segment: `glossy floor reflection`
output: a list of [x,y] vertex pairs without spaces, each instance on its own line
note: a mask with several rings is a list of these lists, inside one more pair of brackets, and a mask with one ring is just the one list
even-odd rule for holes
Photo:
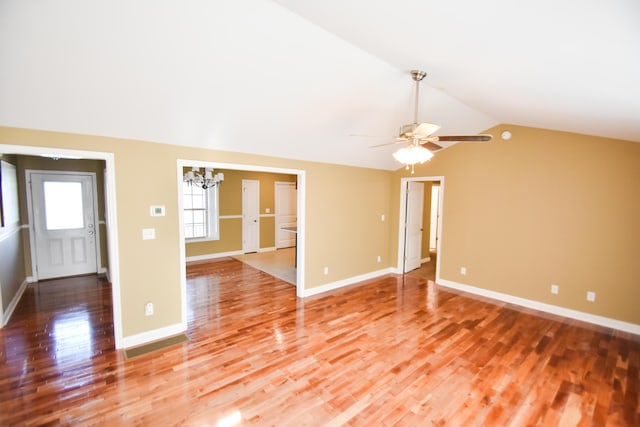
[[188,265],[188,342],[127,360],[113,346],[110,285],[94,277],[45,282],[28,288],[9,325],[0,331],[0,425],[242,425],[309,426],[434,425],[485,426],[500,425],[639,425],[640,341],[638,337],[511,308],[446,290],[422,278],[392,275],[302,300],[295,297],[295,287],[231,258]]

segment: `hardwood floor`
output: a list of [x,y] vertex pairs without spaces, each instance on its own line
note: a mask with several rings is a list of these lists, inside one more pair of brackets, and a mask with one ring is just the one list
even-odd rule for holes
[[391,275],[302,300],[295,297],[295,287],[235,260],[225,259],[188,266],[188,342],[125,361],[122,351],[114,351],[110,285],[92,276],[30,285],[9,324],[0,333],[0,425],[163,425],[386,426],[507,426],[639,426],[640,337],[521,310],[446,290],[425,279]]

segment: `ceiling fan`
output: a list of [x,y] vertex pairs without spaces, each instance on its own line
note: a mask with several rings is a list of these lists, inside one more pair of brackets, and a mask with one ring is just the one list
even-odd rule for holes
[[434,152],[444,148],[436,143],[440,141],[453,142],[484,142],[492,140],[492,136],[487,134],[469,135],[458,135],[438,136],[432,135],[439,130],[440,126],[429,123],[418,123],[419,89],[420,81],[422,81],[427,74],[423,71],[419,70],[412,70],[411,75],[416,84],[414,118],[414,122],[400,127],[399,134],[395,141],[387,143],[371,146],[376,147],[397,144],[408,143],[408,145],[402,148],[393,154],[395,159],[406,165],[408,170],[410,165],[413,174],[413,168],[416,163],[423,163],[431,158]]

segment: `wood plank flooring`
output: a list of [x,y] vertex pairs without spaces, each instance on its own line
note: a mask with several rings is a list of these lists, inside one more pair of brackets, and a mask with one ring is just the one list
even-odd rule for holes
[[640,426],[640,337],[511,307],[440,288],[431,281],[409,276],[388,276],[310,298],[296,299],[293,286],[235,260],[223,260],[188,265],[188,342],[125,361],[122,351],[114,351],[110,285],[92,276],[30,285],[9,324],[0,333],[0,425],[47,425],[342,426]]

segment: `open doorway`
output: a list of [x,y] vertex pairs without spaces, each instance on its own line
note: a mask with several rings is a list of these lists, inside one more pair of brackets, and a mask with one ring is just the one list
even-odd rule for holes
[[436,281],[439,276],[439,259],[438,255],[440,250],[442,203],[444,177],[411,177],[401,179],[400,208],[398,237],[398,262],[397,271],[402,274],[409,274]]
[[[291,199],[295,204],[295,218],[292,225],[291,221],[285,223],[277,220],[279,211],[274,211],[275,206],[266,207],[261,205],[257,214],[256,221],[270,226],[260,227],[260,235],[266,230],[270,234],[269,239],[273,239],[273,245],[253,245],[250,252],[257,252],[247,255],[259,258],[264,254],[281,251],[293,254],[294,272],[294,282],[297,296],[302,297],[304,288],[304,237],[305,171],[281,168],[238,164],[232,164],[179,159],[177,163],[177,180],[182,183],[185,168],[211,168],[217,171],[224,171],[225,180],[221,185],[221,192],[230,189],[231,180],[226,178],[234,173],[242,172],[242,176],[238,181],[239,183],[256,178],[251,176],[260,173],[278,175],[277,181],[281,181],[283,177],[289,176],[296,190],[295,198]],[[244,218],[242,212],[243,200],[237,197],[236,208],[234,212],[226,212],[222,205],[219,218],[227,223],[237,223],[236,227],[228,227],[229,233],[236,233],[242,240],[240,247],[229,247],[222,238],[219,243],[211,242],[201,244],[210,247],[216,247],[214,254],[202,252],[198,253],[191,249],[198,248],[190,243],[190,253],[187,258],[186,240],[183,231],[184,220],[183,215],[183,197],[184,189],[183,185],[178,185],[179,191],[178,197],[179,205],[181,238],[182,293],[186,296],[186,261],[201,261],[227,256],[238,258],[245,256],[245,250],[243,226]],[[278,234],[279,228],[284,225],[295,230],[294,247],[281,247],[283,238]],[[275,194],[277,186],[271,184],[268,190]],[[238,194],[243,184],[238,184]],[[261,187],[260,194],[267,189]],[[186,307],[182,312],[187,313]]]
[[[102,224],[98,223],[98,227],[104,227],[104,239],[101,239],[101,251],[106,254],[107,263],[105,271],[96,271],[107,273],[111,286],[111,294],[113,318],[113,328],[115,348],[123,348],[123,335],[121,317],[120,283],[119,278],[119,258],[117,244],[117,228],[115,182],[115,161],[113,153],[66,149],[51,147],[11,145],[0,144],[0,152],[15,158],[25,157],[57,159],[69,164],[77,161],[88,160],[100,162],[100,176],[104,178],[103,185],[97,186],[96,191],[104,196],[104,215]],[[24,253],[29,265],[22,274],[26,276],[20,289],[12,297],[15,301],[19,299],[29,283],[38,279],[33,264],[36,260],[35,256],[31,255],[30,238],[27,234],[29,220],[26,213],[26,191],[21,191],[23,199],[20,204],[24,209],[21,215],[21,222],[23,226],[19,227],[22,243]],[[20,182],[26,186],[25,177],[20,177]],[[96,230],[96,222],[92,228]]]

